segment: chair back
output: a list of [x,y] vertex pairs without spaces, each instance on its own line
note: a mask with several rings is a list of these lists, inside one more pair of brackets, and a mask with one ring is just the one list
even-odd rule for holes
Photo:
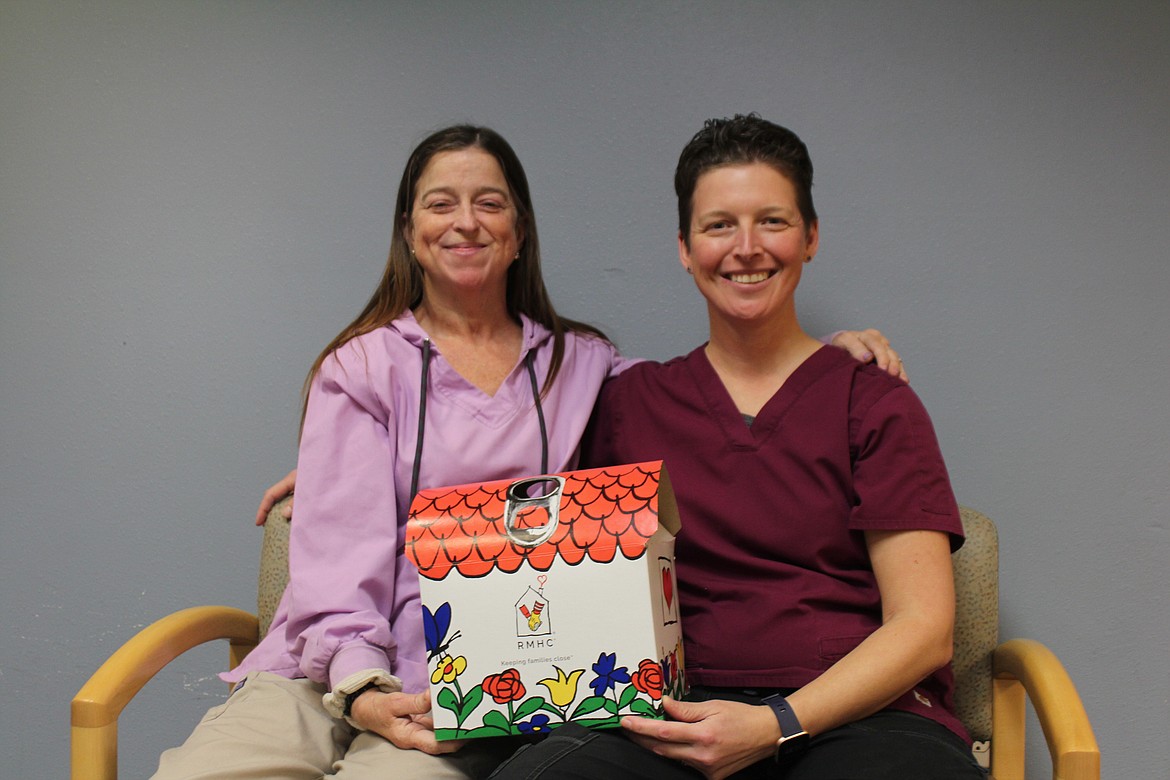
[[257,613],[259,622],[259,637],[265,637],[288,582],[288,554],[290,522],[281,515],[281,510],[292,500],[291,496],[281,501],[269,512],[265,525],[261,549],[258,582]]
[[960,507],[966,542],[952,557],[956,594],[956,605],[953,666],[956,684],[955,702],[956,712],[975,741],[990,741],[992,729],[992,653],[998,643],[998,535],[994,523],[984,515],[968,507]]
[[[952,557],[956,591],[955,651],[952,663],[956,681],[956,711],[974,740],[990,740],[992,722],[991,711],[992,685],[991,655],[998,641],[998,537],[995,525],[984,515],[970,508],[961,507],[961,516],[966,537],[965,545]],[[286,498],[270,511],[265,527],[258,580],[258,611],[260,636],[265,636],[288,581],[288,547],[290,524],[279,512],[291,499]]]

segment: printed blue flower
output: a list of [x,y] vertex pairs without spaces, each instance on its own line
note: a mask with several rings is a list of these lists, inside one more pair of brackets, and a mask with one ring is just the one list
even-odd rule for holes
[[549,724],[549,716],[545,714],[536,714],[531,720],[518,724],[518,728],[521,733],[528,734],[536,734],[543,733],[550,731]]
[[589,684],[596,696],[603,696],[606,692],[615,688],[618,683],[628,683],[631,679],[626,667],[616,667],[616,653],[601,653],[597,662],[591,666],[597,676]]

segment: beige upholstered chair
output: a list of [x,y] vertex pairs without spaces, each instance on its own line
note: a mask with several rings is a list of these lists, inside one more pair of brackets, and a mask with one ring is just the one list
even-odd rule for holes
[[990,518],[964,506],[960,509],[967,542],[953,557],[956,592],[955,654],[952,662],[956,679],[956,710],[976,743],[976,756],[983,760],[990,752],[990,766],[995,780],[1022,780],[1025,776],[1025,703],[1030,699],[1039,720],[1051,755],[1053,780],[1099,780],[1100,753],[1086,713],[1072,682],[1058,658],[1041,643],[1023,638],[998,643],[998,533]]
[[[1080,698],[1058,658],[1040,643],[1020,638],[998,644],[998,539],[994,523],[978,512],[963,507],[962,517],[968,541],[954,557],[957,596],[955,669],[958,713],[977,742],[976,755],[989,755],[995,780],[1022,780],[1024,776],[1024,730],[1025,702],[1030,699],[1038,717],[1052,758],[1054,780],[1099,780],[1099,750]],[[267,629],[287,581],[288,522],[279,517],[280,504],[270,514],[264,532],[259,580],[258,617],[231,607],[196,607],[175,613],[142,630],[107,660],[82,688],[72,702],[72,780],[114,780],[117,776],[117,722],[123,708],[156,672],[188,649],[215,639],[229,640],[229,665],[237,664]]]

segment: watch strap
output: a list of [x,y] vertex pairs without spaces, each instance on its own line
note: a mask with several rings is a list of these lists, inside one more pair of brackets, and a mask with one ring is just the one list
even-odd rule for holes
[[804,749],[808,744],[810,737],[801,725],[798,718],[785,698],[780,693],[763,698],[762,702],[771,708],[779,724],[781,732],[781,738],[777,741],[775,757],[777,761],[786,756]]
[[371,689],[379,689],[379,685],[375,682],[370,682],[355,691],[346,695],[343,710],[343,717],[348,719],[352,714],[352,707],[357,698]]

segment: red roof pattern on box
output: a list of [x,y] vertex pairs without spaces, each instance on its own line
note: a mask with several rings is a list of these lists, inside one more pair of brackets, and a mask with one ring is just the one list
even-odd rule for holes
[[[419,491],[411,506],[405,542],[407,556],[414,562],[423,576],[436,580],[445,578],[454,567],[464,577],[483,577],[495,568],[509,573],[517,571],[524,563],[545,572],[558,556],[573,566],[587,559],[600,563],[612,562],[619,550],[627,560],[642,557],[647,541],[658,528],[658,497],[660,461],[622,466],[562,473],[565,483],[560,501],[559,522],[548,541],[532,548],[516,544],[506,536],[504,524],[507,490],[517,479]],[[524,528],[524,513],[519,513],[515,524]],[[535,526],[542,526],[547,516],[541,512]]]

